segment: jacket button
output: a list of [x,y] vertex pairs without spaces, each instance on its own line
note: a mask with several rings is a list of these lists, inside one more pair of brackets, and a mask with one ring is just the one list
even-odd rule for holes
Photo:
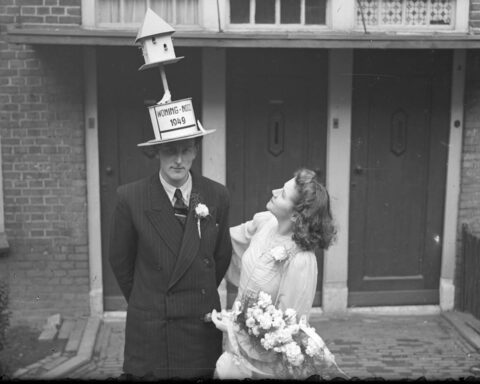
[[207,266],[210,265],[210,260],[208,258],[204,258],[203,260],[204,262]]
[[204,295],[206,294],[206,290],[205,289],[201,289],[201,294]]

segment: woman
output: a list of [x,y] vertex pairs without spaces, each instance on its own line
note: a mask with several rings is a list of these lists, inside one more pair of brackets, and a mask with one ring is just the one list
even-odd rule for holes
[[[318,173],[307,169],[300,169],[295,176],[284,184],[283,188],[272,191],[272,197],[266,206],[268,211],[256,214],[253,220],[230,229],[233,248],[233,257],[226,278],[233,284],[238,286],[238,302],[245,302],[245,298],[254,297],[260,292],[264,292],[271,296],[274,305],[283,311],[289,308],[295,310],[298,318],[309,315],[317,285],[317,264],[314,251],[318,248],[327,249],[335,237],[335,229],[333,225],[328,192],[320,182]],[[266,378],[282,378],[283,370],[279,361],[277,352],[263,348],[260,344],[252,341],[252,337],[245,330],[232,327],[232,314],[212,312],[212,319],[218,328],[228,335],[224,352],[217,362],[216,374],[219,379]]]

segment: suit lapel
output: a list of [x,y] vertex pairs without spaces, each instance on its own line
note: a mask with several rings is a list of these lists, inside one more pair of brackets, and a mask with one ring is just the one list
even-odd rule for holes
[[[195,206],[190,203],[189,212],[186,221],[182,243],[175,267],[170,279],[169,282],[168,288],[171,288],[181,277],[189,267],[197,255],[200,245],[200,238],[198,233],[197,220],[195,216]],[[192,202],[192,197],[199,194],[197,179],[192,172],[192,189],[190,201]]]
[[173,253],[176,255],[180,248],[183,234],[183,230],[180,224],[176,218],[173,211],[172,205],[161,183],[157,174],[153,176],[150,185],[150,196],[151,206],[146,212],[147,216],[156,230]]

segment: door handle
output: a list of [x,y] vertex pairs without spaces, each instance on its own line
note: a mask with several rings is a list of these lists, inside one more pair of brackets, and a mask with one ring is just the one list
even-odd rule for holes
[[354,173],[358,175],[363,174],[364,170],[362,166],[357,164],[354,169]]
[[113,168],[111,166],[107,166],[105,169],[105,171],[106,175],[111,176],[113,173]]

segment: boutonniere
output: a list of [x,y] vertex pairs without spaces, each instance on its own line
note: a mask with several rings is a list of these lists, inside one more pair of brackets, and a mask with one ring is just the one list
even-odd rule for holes
[[197,226],[198,230],[199,238],[201,238],[201,228],[200,224],[202,219],[206,218],[209,214],[209,210],[207,206],[206,205],[202,203],[198,203],[195,207],[195,216],[197,220]]

